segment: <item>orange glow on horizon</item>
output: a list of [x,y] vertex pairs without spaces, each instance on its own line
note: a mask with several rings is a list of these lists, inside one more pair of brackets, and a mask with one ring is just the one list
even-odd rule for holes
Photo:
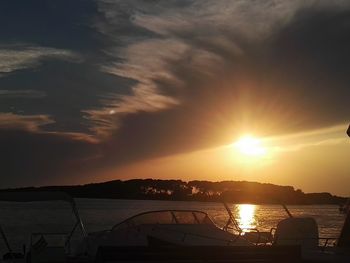
[[[159,179],[180,179],[185,181],[198,180],[221,181],[227,180],[240,181],[252,181],[282,185],[291,185],[306,192],[319,192],[323,191],[346,196],[350,194],[346,182],[348,182],[350,149],[348,139],[344,137],[344,130],[348,126],[341,125],[318,130],[308,131],[302,133],[281,135],[281,136],[258,138],[254,137],[257,141],[252,140],[247,142],[248,152],[251,143],[253,155],[243,153],[235,146],[240,140],[233,143],[196,151],[172,155],[134,163],[112,169],[107,169],[97,174],[91,174],[90,177],[86,176],[86,183],[94,180],[103,181],[118,179],[152,178]],[[253,154],[262,150],[254,150],[254,147],[261,147],[265,153],[261,155],[254,156]],[[339,176],[335,179],[330,176],[336,171]]]

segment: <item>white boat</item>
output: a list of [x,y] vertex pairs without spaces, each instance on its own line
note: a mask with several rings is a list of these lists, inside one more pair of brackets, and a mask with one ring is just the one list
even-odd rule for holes
[[218,227],[210,218],[207,213],[201,211],[189,210],[163,210],[159,211],[151,211],[138,214],[127,219],[115,225],[109,230],[88,234],[88,242],[90,245],[89,253],[93,256],[97,253],[98,248],[102,246],[144,246],[167,245],[196,246],[251,246],[254,244],[242,236],[229,233]]
[[[232,214],[228,208],[230,220],[223,228],[218,227],[205,212],[192,210],[173,210],[151,211],[132,216],[108,230],[88,234],[87,242],[90,246],[90,257],[98,258],[97,262],[113,261],[121,257],[126,261],[146,257],[150,254],[155,257],[163,257],[162,251],[166,249],[173,256],[177,253],[181,254],[183,250],[193,249],[195,255],[198,259],[204,251],[220,252],[222,257],[219,261],[240,262],[246,260],[250,262],[280,262],[281,258],[286,262],[296,262],[300,261],[307,262],[350,262],[350,256],[348,252],[350,245],[350,215],[346,220],[340,238],[328,237],[319,237],[318,226],[314,218],[308,217],[293,217],[288,211],[289,217],[280,221],[275,228],[268,232],[261,232],[255,229],[251,232],[247,232],[240,229]],[[229,232],[232,227],[235,233]],[[221,253],[226,253],[226,257]],[[238,257],[236,261],[234,257]]]

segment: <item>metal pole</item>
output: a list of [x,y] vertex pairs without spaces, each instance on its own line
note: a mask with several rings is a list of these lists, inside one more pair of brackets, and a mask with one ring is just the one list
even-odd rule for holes
[[79,213],[77,209],[76,204],[73,198],[72,197],[71,203],[73,212],[75,215],[79,223],[79,225],[83,234],[84,237],[87,237],[87,233],[85,229],[84,225],[80,217]]
[[[233,224],[237,231],[242,232],[242,230],[239,226],[239,225],[236,220],[227,204],[224,201],[223,204],[229,216],[229,219]],[[227,228],[229,222],[226,225]]]
[[293,216],[290,212],[285,204],[282,204],[283,207],[290,218],[293,218]]
[[0,233],[3,239],[10,254],[12,255],[12,250],[10,246],[6,236],[1,225],[0,226]]
[[90,246],[88,238],[87,238],[88,236],[83,223],[81,219],[75,202],[73,198],[71,198],[71,203],[73,211],[77,219],[77,221],[82,232],[84,239],[84,240],[86,243],[86,252],[88,255],[88,251],[90,248]]

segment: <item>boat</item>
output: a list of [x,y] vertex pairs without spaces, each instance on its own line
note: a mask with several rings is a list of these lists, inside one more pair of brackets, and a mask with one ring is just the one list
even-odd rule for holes
[[107,246],[112,244],[115,246],[146,246],[163,245],[200,246],[231,246],[235,245],[244,246],[250,246],[254,244],[243,237],[244,236],[232,234],[218,227],[210,218],[207,213],[201,211],[191,210],[161,210],[157,211],[150,211],[141,213],[131,217],[117,224],[108,230],[92,233],[88,235],[88,243],[91,244],[90,253],[95,254],[100,246]]
[[[8,251],[3,255],[2,260],[6,262],[36,262],[43,263],[48,262],[52,263],[73,262],[88,262],[89,260],[87,253],[88,245],[84,241],[88,236],[74,200],[71,196],[63,192],[48,192],[36,191],[30,192],[19,191],[15,192],[0,192],[0,201],[13,202],[34,202],[57,201],[62,201],[68,203],[71,208],[76,221],[69,232],[63,234],[61,231],[45,233],[45,232],[31,233],[28,244],[23,244],[24,249],[20,252],[14,251],[11,247],[5,232],[2,226],[0,226],[0,234],[5,244]],[[83,253],[76,253],[75,245],[72,241],[73,234],[77,233],[77,229],[80,229],[80,234],[79,249]]]
[[340,237],[319,237],[318,226],[314,218],[310,217],[294,217],[287,209],[288,217],[282,220],[268,232],[261,232],[256,229],[244,230],[239,227],[229,208],[225,205],[229,215],[228,223],[223,227],[217,226],[205,212],[193,210],[165,210],[144,212],[131,217],[117,224],[108,230],[90,233],[87,241],[90,245],[89,256],[95,258],[96,262],[111,262],[120,260],[127,261],[133,261],[174,259],[189,262],[201,260],[212,262],[325,262],[350,262],[350,214],[345,221]]
[[288,262],[298,262],[301,258],[301,251],[299,245],[293,245],[276,246],[268,245],[260,246],[242,231],[235,233],[228,231],[230,224],[234,222],[231,218],[224,228],[217,226],[210,218],[208,214],[202,211],[192,210],[159,210],[144,212],[133,216],[115,225],[111,229],[88,234],[87,242],[90,246],[88,251],[90,258],[95,258],[95,262],[114,262],[125,261],[140,262],[149,261],[166,262],[170,261],[189,262],[278,262],[282,260]]

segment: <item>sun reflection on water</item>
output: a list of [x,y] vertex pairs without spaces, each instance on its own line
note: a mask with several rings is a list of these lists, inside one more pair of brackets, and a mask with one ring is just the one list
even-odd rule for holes
[[256,228],[257,226],[255,218],[256,206],[251,204],[241,204],[239,205],[238,206],[238,213],[237,218],[239,226],[243,231],[249,231],[249,229]]

